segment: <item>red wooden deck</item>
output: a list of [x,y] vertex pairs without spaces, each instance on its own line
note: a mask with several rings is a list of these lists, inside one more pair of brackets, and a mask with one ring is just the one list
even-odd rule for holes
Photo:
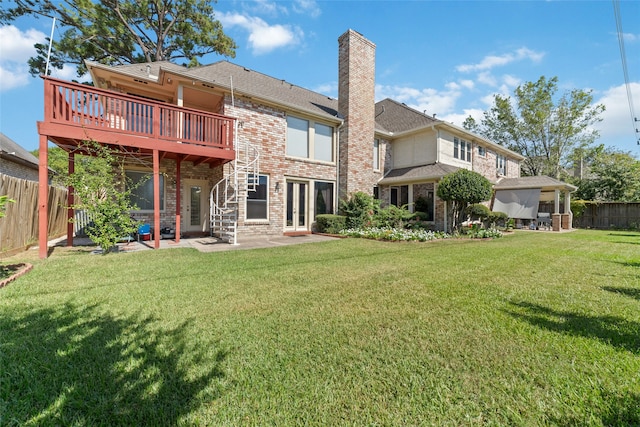
[[177,106],[156,101],[47,77],[44,81],[44,121],[38,123],[39,133],[63,148],[77,146],[81,141],[90,139],[98,142],[122,147],[124,151],[151,154],[153,150],[159,150],[161,158],[179,158],[199,164],[207,163],[213,166],[234,159],[233,136],[235,119],[221,115]]
[[[69,167],[72,172],[75,149],[84,141],[90,140],[117,148],[125,155],[152,159],[154,179],[154,205],[159,207],[159,163],[161,159],[172,159],[176,161],[177,174],[176,209],[176,238],[179,242],[180,216],[180,164],[184,161],[191,161],[194,165],[207,164],[212,167],[231,161],[236,157],[233,144],[235,119],[218,114],[186,108],[141,97],[133,96],[66,81],[44,77],[44,120],[38,123],[40,138],[39,246],[41,258],[47,258],[48,150],[48,140],[70,152]],[[155,248],[159,247],[160,214],[158,209],[154,210]],[[72,226],[68,230],[67,243],[73,245]],[[73,189],[69,190],[69,205],[73,204]]]

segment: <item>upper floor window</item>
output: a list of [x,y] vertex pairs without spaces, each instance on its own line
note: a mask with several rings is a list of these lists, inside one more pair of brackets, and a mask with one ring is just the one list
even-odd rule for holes
[[467,141],[454,137],[454,158],[462,160],[462,161],[471,162],[471,143]]
[[497,174],[502,175],[506,175],[506,157],[500,154],[496,154],[496,168]]
[[379,141],[378,139],[374,139],[373,148],[373,169],[376,170],[380,170],[380,152]]
[[478,155],[481,157],[485,157],[486,155],[486,148],[481,146],[478,146]]
[[286,155],[295,157],[312,159],[321,161],[330,162],[334,162],[334,129],[330,126],[304,119],[291,116],[287,116],[287,132]]

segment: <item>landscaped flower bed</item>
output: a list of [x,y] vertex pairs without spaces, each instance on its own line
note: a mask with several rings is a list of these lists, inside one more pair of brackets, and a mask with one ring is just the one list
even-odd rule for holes
[[343,230],[340,234],[345,236],[393,241],[418,241],[423,242],[432,240],[450,238],[449,234],[441,232],[421,229],[419,230],[414,230],[390,228],[356,228]]

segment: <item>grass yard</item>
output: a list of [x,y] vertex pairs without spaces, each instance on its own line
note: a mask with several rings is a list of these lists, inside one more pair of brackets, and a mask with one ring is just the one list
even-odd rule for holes
[[0,425],[151,425],[280,426],[296,425],[573,426],[640,426],[640,233],[581,230],[563,234],[520,232],[491,241],[449,240],[421,243],[393,243],[352,239],[258,250],[203,254],[187,248],[96,256],[78,251],[59,251],[45,261],[33,259],[35,250],[2,263],[31,262],[34,270],[0,290]]

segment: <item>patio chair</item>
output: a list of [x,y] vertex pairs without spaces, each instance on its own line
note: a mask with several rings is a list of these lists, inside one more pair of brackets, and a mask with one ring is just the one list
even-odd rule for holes
[[542,229],[543,225],[547,230],[551,229],[551,218],[550,213],[538,213],[537,221],[538,229]]

